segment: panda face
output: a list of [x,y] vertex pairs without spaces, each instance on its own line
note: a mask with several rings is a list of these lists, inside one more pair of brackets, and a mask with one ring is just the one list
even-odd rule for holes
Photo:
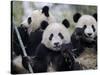
[[44,31],[42,39],[42,44],[43,44],[48,48],[55,51],[59,51],[61,49],[61,45],[64,43],[69,43],[70,41],[70,35],[68,30],[63,24],[57,23],[51,23],[53,24],[49,24],[45,31]]
[[84,33],[87,38],[94,38],[96,35],[96,31],[95,33],[96,30],[94,26],[95,25],[88,26],[84,25]]
[[79,27],[84,29],[84,34],[86,38],[86,39],[93,40],[95,38],[96,34],[97,30],[96,32],[97,29],[96,28],[97,24],[96,21],[92,16],[88,15],[85,15],[81,17],[78,22],[76,27]]
[[[74,16],[74,21],[77,21],[76,27],[74,28],[82,28],[83,30],[84,37],[88,40],[92,40],[96,37],[97,33],[97,21],[96,23],[97,18],[96,20],[93,16],[89,15],[84,15],[82,16],[78,14],[76,15]],[[77,18],[79,17],[79,19],[76,19]],[[75,17],[76,16],[76,18]]]
[[49,23],[55,22],[55,18],[54,17],[49,11],[49,7],[47,6],[45,6],[41,9],[43,10],[35,10],[32,12],[33,13],[29,15],[27,19],[22,22],[22,25],[28,28],[28,32],[31,33],[29,32],[34,31],[41,27],[41,25],[40,27],[41,23],[43,20],[48,22]]
[[50,43],[54,50],[60,50],[61,46],[63,42],[64,37],[62,33],[58,32],[60,33],[55,34],[51,33],[49,37],[49,39]]

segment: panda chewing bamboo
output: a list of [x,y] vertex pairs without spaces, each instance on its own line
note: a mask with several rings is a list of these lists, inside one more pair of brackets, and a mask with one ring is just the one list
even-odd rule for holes
[[96,55],[97,51],[97,13],[96,13],[92,15],[81,15],[80,13],[76,13],[73,17],[74,22],[76,22],[75,30],[74,31],[71,37],[71,41],[73,45],[73,49],[74,47],[73,51],[76,56],[78,61],[83,65],[86,67],[83,69],[95,69],[97,66],[97,53]]
[[[68,71],[75,70],[79,70],[81,69],[79,64],[77,63],[68,55],[66,59],[62,53],[62,48],[63,50],[62,45],[65,44],[69,44],[70,42],[70,34],[68,30],[69,26],[70,26],[68,21],[66,20],[68,19],[64,19],[62,23],[53,23],[49,24],[43,33],[42,40],[38,47],[37,47],[35,51],[36,51],[35,54],[35,58],[31,59],[33,58],[28,57],[28,59],[26,58],[27,60],[24,61],[29,62],[32,64],[33,70],[35,73],[46,72],[53,70],[51,71]],[[26,67],[27,69],[27,66]],[[79,68],[76,68],[77,67]]]

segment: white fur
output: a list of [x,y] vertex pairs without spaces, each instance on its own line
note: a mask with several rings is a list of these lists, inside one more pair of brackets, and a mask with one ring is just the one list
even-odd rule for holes
[[[59,42],[59,45],[62,45],[64,43],[69,43],[70,41],[70,35],[68,30],[65,26],[60,23],[51,23],[46,29],[43,34],[42,41],[42,42],[46,47],[51,49],[55,51],[59,51],[61,49],[57,48],[54,48],[54,44],[55,42]],[[61,39],[58,35],[59,31],[64,37],[64,39]],[[51,41],[50,42],[49,38],[51,34],[52,33],[53,33],[53,37]]]
[[[87,36],[89,34],[87,33],[92,33],[92,35],[90,36],[91,37],[86,39],[92,40],[93,40],[93,39],[97,34],[97,23],[94,17],[89,15],[84,15],[81,17],[80,18],[77,23],[76,28],[78,27],[81,28],[85,25],[88,27],[84,30],[84,32]],[[92,28],[92,25],[94,25],[96,31],[94,32]]]
[[49,12],[49,17],[47,17],[43,14],[45,13],[42,13],[42,10],[34,10],[30,16],[28,17],[31,17],[32,21],[30,25],[28,24],[27,20],[28,18],[23,21],[22,23],[24,26],[29,28],[29,32],[34,31],[40,27],[40,23],[44,20],[48,22],[49,23],[55,22],[56,21],[53,15]]

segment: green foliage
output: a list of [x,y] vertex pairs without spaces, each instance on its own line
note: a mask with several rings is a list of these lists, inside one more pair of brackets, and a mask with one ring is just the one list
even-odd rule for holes
[[16,21],[16,25],[19,25],[22,21],[23,11],[22,2],[20,1],[14,1],[13,3],[12,10],[13,8],[12,15],[13,16],[15,21]]

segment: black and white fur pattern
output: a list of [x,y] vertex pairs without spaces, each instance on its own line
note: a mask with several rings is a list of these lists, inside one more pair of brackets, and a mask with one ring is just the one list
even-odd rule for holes
[[30,33],[28,45],[26,49],[28,56],[34,56],[34,53],[38,45],[41,43],[43,32],[48,25],[49,24],[45,21],[42,21],[40,25],[40,28],[39,28],[33,32]]
[[56,21],[54,17],[49,10],[49,7],[48,6],[44,6],[41,10],[34,10],[24,21],[20,24],[24,27],[27,27],[28,29],[28,31],[29,35],[32,31],[33,32],[39,28],[40,28],[41,22],[43,21],[47,21],[49,23],[55,22]]
[[50,67],[51,67],[53,71],[62,71],[77,70],[74,68],[76,68],[75,66],[79,64],[77,63],[76,65],[69,55],[67,57],[67,63],[65,59],[65,58],[62,53],[62,44],[66,44],[70,43],[70,35],[68,30],[69,26],[69,22],[65,19],[66,20],[63,20],[62,24],[60,23],[52,23],[48,25],[48,26],[45,30],[43,34],[42,40],[40,44],[37,48],[35,54],[35,58],[31,59],[31,63],[32,61],[33,63],[32,62],[33,70],[35,73],[45,72],[50,71]]
[[73,16],[74,22],[76,22],[75,30],[72,35],[71,38],[72,43],[74,47],[76,50],[74,51],[77,57],[78,56],[79,56],[81,52],[85,51],[84,50],[84,48],[88,47],[89,48],[93,48],[97,49],[97,14],[92,15],[94,16],[90,15],[82,15],[81,17],[81,14],[77,13]]
[[[30,16],[27,16],[29,17],[25,19],[18,28],[20,34],[22,39],[22,43],[23,42],[28,54],[30,57],[30,53],[32,53],[28,51],[29,49],[27,51],[27,47],[28,48],[33,46],[30,46],[30,44],[35,45],[34,48],[35,49],[37,45],[41,42],[42,36],[42,34],[45,28],[46,28],[45,21],[48,21],[46,22],[51,23],[55,21],[54,17],[49,11],[49,7],[47,6],[45,6],[41,9],[43,10],[34,10]],[[14,35],[13,33],[14,37],[13,39],[14,43],[13,46],[14,50],[17,55],[21,54],[22,56],[22,51],[19,43],[15,32],[14,31]],[[34,43],[34,40],[30,40],[34,38],[36,40]],[[38,39],[39,42],[37,42]],[[30,42],[31,41],[33,42]]]
[[59,51],[60,50],[60,46],[64,43],[70,43],[70,34],[68,30],[64,25],[57,23],[53,23],[49,25],[46,29],[43,34],[42,42],[40,43],[44,44],[47,48],[54,50],[52,51]]

